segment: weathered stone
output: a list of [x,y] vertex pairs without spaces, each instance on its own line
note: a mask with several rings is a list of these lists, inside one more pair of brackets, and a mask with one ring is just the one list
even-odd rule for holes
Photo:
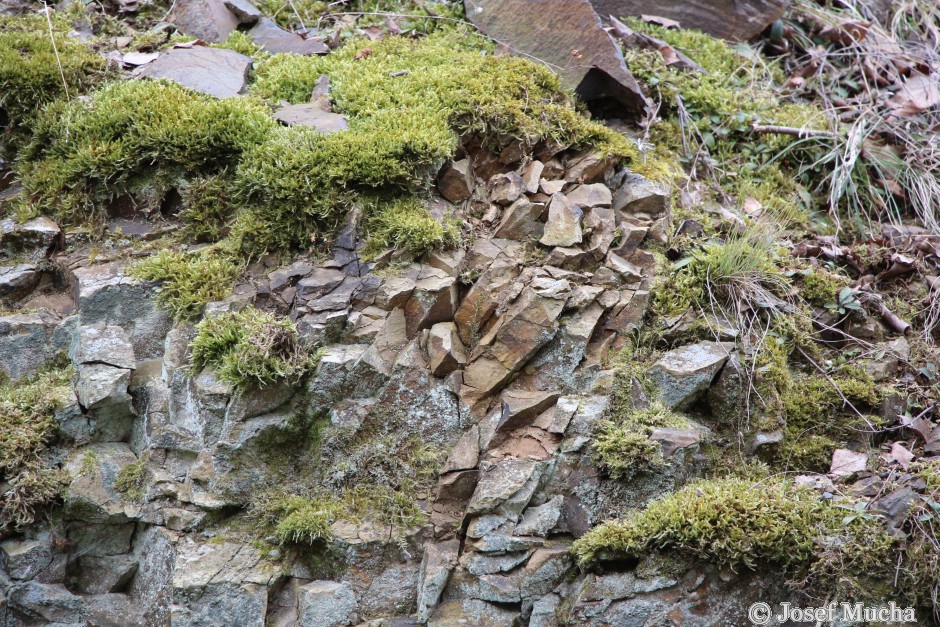
[[248,35],[256,45],[273,54],[288,53],[301,55],[322,54],[329,54],[329,48],[322,40],[315,38],[307,39],[283,29],[273,20],[267,17],[261,17],[253,27],[248,31]]
[[582,231],[580,223],[583,213],[580,209],[571,204],[563,194],[555,192],[552,196],[548,206],[548,218],[543,235],[538,242],[546,246],[571,246],[582,242]]
[[482,555],[469,553],[465,553],[462,561],[465,565],[466,570],[471,574],[478,577],[484,575],[494,574],[508,572],[526,562],[529,556],[528,552],[523,551],[501,555]]
[[611,207],[612,195],[610,189],[605,185],[600,183],[585,185],[580,185],[567,192],[566,196],[571,203],[582,209],[589,209],[595,207]]
[[47,257],[54,251],[64,247],[64,242],[62,232],[58,224],[49,218],[41,216],[22,224],[17,224],[11,220],[0,220],[0,257],[15,257],[38,261]]
[[539,188],[541,192],[550,196],[556,193],[560,193],[566,185],[566,181],[562,180],[546,180],[541,180]]
[[54,313],[46,311],[41,311],[36,313],[19,314],[8,316],[0,316],[0,370],[13,380],[36,374],[58,351],[68,349],[68,333],[55,332],[61,321]]
[[298,625],[302,627],[341,627],[354,624],[358,622],[355,617],[357,606],[356,595],[348,584],[331,581],[315,581],[300,587],[299,592],[299,618]]
[[519,174],[515,172],[510,172],[503,174],[499,174],[491,178],[489,182],[490,188],[490,201],[500,205],[509,205],[516,201],[526,190],[525,183]]
[[634,280],[643,279],[643,274],[642,269],[623,258],[613,252],[608,252],[606,260],[606,265],[629,281]]
[[669,193],[661,184],[654,183],[639,175],[631,174],[616,191],[613,196],[612,205],[618,216],[618,226],[621,221],[622,214],[645,214],[654,218],[668,211]]
[[451,573],[457,564],[460,547],[459,540],[454,539],[437,543],[430,543],[426,545],[419,573],[418,603],[417,616],[419,621],[424,622],[428,620],[442,593],[446,586]]
[[703,342],[685,346],[668,352],[648,370],[648,374],[657,385],[661,393],[662,399],[669,407],[681,409],[689,407],[709,387],[715,376],[726,362],[734,345],[730,343]]
[[131,398],[128,391],[131,373],[130,369],[118,368],[105,364],[91,363],[78,366],[77,371],[78,379],[75,387],[79,403],[87,410],[101,416],[116,417],[120,414],[128,416],[132,415]]
[[522,583],[521,592],[522,597],[527,598],[537,597],[546,594],[556,587],[564,578],[573,566],[572,557],[567,547],[560,547],[556,548],[540,548],[535,550],[525,568],[525,576]]
[[564,179],[570,183],[592,184],[604,180],[618,160],[614,157],[592,149],[588,149],[573,156],[567,160]]
[[766,27],[782,16],[789,3],[785,0],[756,0],[745,3],[741,3],[730,0],[689,0],[664,2],[657,0],[589,0],[599,15],[629,16],[654,15],[679,22],[682,28],[695,28],[715,37],[735,41],[746,41],[756,36]]
[[240,20],[230,11],[226,7],[223,0],[186,0],[173,5],[173,10],[169,18],[182,33],[214,44],[223,41],[237,28]]
[[421,330],[432,327],[435,323],[452,321],[457,310],[458,296],[456,278],[448,275],[443,271],[427,266],[420,266],[416,270],[415,288],[403,307],[406,320],[407,337],[412,338]]
[[549,594],[536,599],[533,603],[529,623],[529,627],[558,627],[560,624],[557,614],[557,610],[561,602],[561,597],[556,594]]
[[696,429],[655,428],[650,435],[650,440],[658,442],[662,445],[663,451],[663,457],[668,459],[674,455],[677,450],[698,445],[701,439],[701,432]]
[[465,0],[466,15],[483,33],[506,44],[512,52],[536,58],[548,64],[561,74],[563,82],[568,88],[575,89],[584,100],[589,101],[601,98],[614,98],[632,114],[639,115],[645,110],[647,104],[639,86],[627,68],[620,50],[610,36],[602,29],[600,20],[587,0],[549,0],[533,5],[527,0]]
[[534,160],[525,165],[522,174],[522,179],[527,193],[534,194],[539,191],[539,185],[544,168],[544,164],[540,161]]
[[[484,513],[492,511],[519,495],[530,482],[540,474],[542,467],[541,463],[528,460],[505,460],[494,465],[489,469],[484,471],[481,476],[475,492],[467,507],[467,513]],[[518,511],[526,507],[524,502]]]
[[240,24],[249,25],[255,24],[262,16],[261,11],[248,0],[224,0],[224,4],[236,17]]
[[436,323],[431,327],[428,342],[428,351],[432,375],[442,377],[465,365],[467,361],[466,351],[458,335],[456,326],[453,322]]
[[508,431],[528,424],[540,414],[554,405],[560,396],[559,392],[530,392],[522,390],[506,391],[502,395],[502,406],[500,419],[496,430]]
[[349,126],[346,116],[340,114],[324,111],[316,104],[306,103],[283,106],[274,112],[274,117],[279,121],[288,126],[305,126],[313,128],[321,134],[325,135],[341,131],[347,130]]
[[82,611],[83,603],[82,598],[71,593],[62,584],[43,584],[31,581],[17,584],[9,588],[6,592],[6,599],[10,609],[21,612],[27,616],[35,617],[35,624],[58,625],[76,625],[85,624],[82,618]]
[[126,500],[123,495],[115,488],[115,482],[120,471],[137,461],[137,458],[127,445],[122,443],[103,443],[90,445],[74,451],[66,464],[66,470],[71,478],[65,502],[69,518],[94,523],[106,523],[111,524],[128,522],[137,512],[136,506]]
[[523,574],[518,572],[507,574],[490,574],[480,576],[468,585],[463,586],[463,592],[469,597],[495,603],[518,603],[521,599],[520,589]]
[[249,543],[200,543],[187,536],[177,543],[172,575],[172,603],[170,607],[172,624],[201,625],[218,624],[221,616],[225,623],[256,627],[264,627],[267,604],[267,587],[275,575],[262,561],[259,552]]
[[190,48],[173,48],[161,54],[159,58],[143,67],[138,76],[148,78],[163,78],[171,80],[184,86],[207,94],[216,98],[227,98],[242,94],[247,86],[248,73],[252,63],[251,58],[231,50],[201,46],[194,46]]
[[518,240],[524,240],[530,238],[541,238],[544,232],[544,225],[538,220],[543,210],[543,205],[533,203],[524,197],[520,197],[503,212],[502,220],[494,233],[494,237]]
[[436,609],[428,621],[428,627],[451,627],[455,625],[484,625],[488,627],[510,627],[518,623],[518,611],[504,605],[491,603],[480,599],[472,598],[458,598],[441,603]]
[[0,298],[15,298],[20,297],[32,291],[39,282],[42,273],[32,264],[20,264],[13,266],[4,266],[0,267]]
[[517,535],[545,536],[554,529],[561,516],[564,499],[563,495],[558,495],[542,505],[526,509],[521,520],[517,525],[514,532]]
[[297,283],[296,299],[299,301],[305,301],[314,300],[330,293],[344,282],[347,277],[343,271],[329,268],[317,268],[304,278]]
[[451,202],[456,203],[462,202],[470,197],[473,183],[469,158],[447,163],[442,169],[437,178],[438,189],[443,197]]
[[126,369],[134,369],[136,365],[136,359],[133,347],[129,340],[127,333],[121,327],[100,322],[95,324],[80,327],[74,337],[70,349],[70,357],[75,365],[88,364],[99,364]]
[[32,540],[17,540],[11,539],[0,543],[0,550],[3,554],[0,563],[5,567],[6,573],[9,577],[19,580],[29,580],[34,578],[43,570],[50,565],[53,559],[53,552],[51,543]]

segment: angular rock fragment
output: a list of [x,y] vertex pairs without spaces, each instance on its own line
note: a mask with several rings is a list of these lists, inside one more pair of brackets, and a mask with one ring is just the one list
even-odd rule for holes
[[515,172],[511,172],[504,174],[499,174],[493,177],[490,181],[490,201],[500,205],[509,205],[516,201],[526,190],[526,186],[521,176]]
[[296,34],[283,29],[273,20],[267,17],[261,17],[253,27],[248,31],[248,35],[256,45],[273,54],[289,53],[301,55],[324,54],[329,53],[329,47],[321,40],[316,38],[306,39]]
[[13,266],[4,266],[0,267],[0,298],[13,298],[22,296],[32,291],[39,282],[41,273],[34,264],[20,264]]
[[436,323],[431,327],[428,339],[428,349],[431,371],[434,376],[442,377],[465,365],[467,361],[466,350],[458,335],[456,326],[453,322]]
[[238,20],[240,24],[247,25],[254,25],[262,16],[261,11],[253,4],[248,0],[224,0],[224,4],[235,16]]
[[544,233],[539,242],[546,246],[559,246],[566,247],[581,243],[583,238],[581,224],[582,211],[570,203],[562,193],[556,193],[552,195],[548,207],[549,211]]
[[728,359],[734,347],[734,343],[702,342],[697,344],[689,345],[670,351],[650,367],[648,374],[657,385],[661,393],[663,402],[672,408],[684,409],[693,404],[701,394],[707,390],[715,376]]
[[541,238],[544,232],[544,226],[538,219],[542,212],[543,205],[533,203],[524,197],[520,197],[505,210],[501,222],[494,233],[494,237],[518,240],[524,240],[530,238]]
[[356,595],[348,584],[330,581],[315,581],[300,587],[299,592],[299,618],[298,625],[304,627],[343,627],[356,624],[355,614],[357,607]]
[[347,118],[343,115],[324,111],[319,105],[311,103],[305,103],[284,106],[274,112],[274,116],[277,120],[288,126],[305,126],[313,128],[321,134],[325,135],[345,130],[349,127]]
[[223,0],[184,0],[174,4],[172,13],[168,16],[182,33],[212,43],[218,43],[224,40],[238,27],[239,19],[226,6]]
[[583,209],[589,209],[595,207],[611,207],[612,195],[610,189],[605,185],[600,183],[585,185],[580,185],[567,192],[566,196],[571,203]]
[[623,105],[631,114],[640,115],[645,110],[647,103],[638,84],[627,68],[619,48],[607,32],[602,29],[600,20],[587,0],[547,0],[536,3],[525,0],[464,0],[466,15],[483,33],[506,44],[512,52],[536,58],[549,65],[561,74],[564,85],[576,91],[586,102],[609,97]]
[[769,25],[781,17],[789,4],[788,0],[752,0],[748,2],[738,2],[734,0],[684,0],[680,1],[642,0],[590,0],[596,11],[603,16],[613,15],[619,18],[646,15],[653,15],[679,22],[682,28],[694,28],[718,38],[734,41],[746,41],[756,36]]
[[438,188],[442,196],[451,202],[456,203],[462,202],[470,197],[472,184],[472,175],[470,171],[470,163],[469,159],[463,159],[461,160],[452,162],[444,166],[438,176]]
[[159,58],[145,66],[139,71],[138,76],[148,78],[164,78],[217,98],[227,98],[237,96],[243,93],[247,86],[248,72],[252,64],[251,58],[231,50],[201,46],[194,46],[190,48],[173,48],[161,54]]
[[533,160],[526,165],[522,173],[522,179],[525,186],[525,191],[530,194],[538,192],[542,173],[544,170],[544,165],[541,161]]
[[622,214],[644,214],[654,218],[668,211],[669,192],[661,185],[636,174],[630,174],[619,188],[613,193],[612,205],[618,217],[618,225],[621,221]]
[[430,543],[426,545],[419,573],[418,603],[417,616],[419,621],[423,622],[428,620],[433,609],[437,604],[454,568],[457,566],[460,540],[455,539],[437,543]]
[[38,261],[47,257],[54,251],[64,247],[64,241],[61,229],[57,223],[46,217],[41,216],[21,224],[17,224],[11,220],[0,220],[0,257],[16,257],[23,258],[33,261]]

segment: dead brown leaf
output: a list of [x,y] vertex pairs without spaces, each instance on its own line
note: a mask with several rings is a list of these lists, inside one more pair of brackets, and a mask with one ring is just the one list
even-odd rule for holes
[[680,22],[664,17],[653,15],[640,15],[641,19],[646,22],[656,24],[666,28],[670,28],[677,29],[681,27]]
[[901,86],[899,91],[891,98],[890,105],[898,117],[911,117],[928,110],[940,103],[940,82],[936,77],[918,73],[914,73]]

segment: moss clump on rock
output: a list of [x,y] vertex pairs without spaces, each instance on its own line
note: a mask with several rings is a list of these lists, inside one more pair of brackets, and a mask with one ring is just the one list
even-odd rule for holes
[[704,560],[724,566],[752,568],[763,562],[771,562],[785,567],[808,564],[814,558],[819,538],[838,526],[843,515],[809,490],[781,481],[754,482],[736,477],[692,483],[676,492],[651,503],[646,509],[625,520],[617,520],[602,524],[575,542],[572,549],[583,567],[598,560],[641,556],[656,550],[673,550],[692,558]]
[[139,500],[143,498],[145,492],[147,475],[147,469],[144,458],[140,458],[138,461],[130,464],[121,469],[117,475],[114,484],[115,489],[129,499],[134,500]]
[[687,419],[671,411],[657,399],[647,409],[628,409],[620,408],[611,418],[600,423],[593,438],[593,447],[597,462],[614,477],[624,479],[629,478],[639,472],[647,472],[662,468],[665,464],[659,443],[649,439],[654,428],[688,428],[692,425]]
[[256,100],[249,98],[214,99],[168,81],[131,80],[113,83],[92,94],[88,100],[60,101],[47,106],[37,118],[32,139],[18,157],[18,169],[28,197],[35,211],[49,214],[73,224],[101,221],[109,201],[152,187],[172,188],[184,177],[213,173],[238,160],[246,149],[259,143],[275,125],[267,110]]
[[455,154],[460,134],[480,133],[492,144],[505,135],[533,142],[548,140],[576,146],[594,145],[611,154],[631,159],[638,153],[627,139],[580,115],[571,96],[561,88],[558,78],[545,68],[517,58],[491,56],[482,38],[449,34],[419,40],[391,37],[379,42],[353,41],[326,57],[276,55],[260,64],[252,93],[270,101],[307,102],[318,78],[325,74],[330,78],[335,109],[349,118],[349,130],[324,136],[308,128],[279,128],[245,157],[236,174],[240,191],[252,214],[238,230],[248,250],[263,250],[307,243],[310,233],[333,225],[358,192],[376,190],[393,194],[424,189],[442,163]]
[[254,308],[249,307],[238,312],[226,313],[204,320],[197,325],[197,333],[191,344],[191,369],[197,372],[208,366],[214,367],[221,380],[240,388],[262,387],[281,381],[295,381],[305,374],[316,361],[302,346],[296,327],[290,320],[281,318]]
[[191,319],[198,316],[208,302],[221,299],[229,295],[242,268],[232,256],[223,250],[207,249],[192,253],[163,251],[145,259],[131,268],[130,273],[134,278],[162,282],[157,294],[158,302],[178,319]]
[[58,436],[58,425],[54,413],[75,399],[70,385],[73,371],[66,368],[47,371],[29,380],[6,384],[0,387],[0,530],[8,525],[24,526],[34,522],[45,506],[58,498],[66,482],[64,471],[51,466],[48,448]]
[[[106,69],[106,60],[87,45],[67,36],[70,24],[59,15],[52,18],[53,30],[51,36],[46,16],[38,14],[20,16],[0,16],[0,113],[5,113],[9,122],[18,125],[33,115],[43,105],[66,95],[66,88],[71,97],[79,96],[101,79]],[[0,126],[4,122],[0,115]]]
[[380,205],[372,210],[367,222],[368,237],[363,252],[365,258],[370,259],[385,249],[392,248],[399,252],[416,256],[432,250],[456,246],[460,240],[460,230],[457,222],[447,216],[442,220],[435,218],[421,200],[406,197],[396,199],[389,203]]

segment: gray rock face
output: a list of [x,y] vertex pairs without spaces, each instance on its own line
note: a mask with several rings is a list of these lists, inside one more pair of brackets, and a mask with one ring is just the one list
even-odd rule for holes
[[31,261],[38,261],[47,257],[55,250],[63,246],[63,238],[61,229],[56,222],[46,217],[39,217],[22,224],[17,224],[11,220],[0,220],[0,257],[12,257],[25,258]]
[[562,193],[556,193],[552,195],[548,207],[549,211],[544,233],[539,242],[546,246],[557,246],[566,247],[581,243],[583,239],[581,224],[581,220],[583,213],[580,209],[570,203]]
[[67,333],[56,334],[56,330],[62,321],[50,311],[5,316],[0,316],[0,372],[4,372],[13,380],[36,374],[58,351],[67,349],[68,343]]
[[342,627],[356,623],[355,614],[357,607],[356,595],[348,584],[329,581],[315,581],[300,587],[299,612],[299,619],[298,624],[302,627]]
[[306,103],[304,104],[288,105],[277,110],[274,114],[275,118],[289,126],[307,126],[315,129],[320,133],[325,135],[340,131],[347,130],[349,126],[347,118],[340,114],[325,111],[316,104]]
[[321,40],[315,38],[307,39],[283,29],[271,19],[266,17],[261,17],[248,33],[254,43],[272,54],[289,53],[301,55],[322,54],[327,54],[329,50],[328,46]]
[[669,192],[660,185],[638,175],[631,173],[613,195],[612,205],[617,214],[645,214],[652,217],[656,217],[668,211]]
[[253,61],[248,57],[232,50],[197,46],[190,48],[174,48],[163,53],[154,61],[143,67],[138,76],[148,78],[166,78],[184,86],[217,98],[227,98],[237,96],[243,93],[247,86],[248,73]]
[[136,462],[137,458],[127,445],[122,443],[103,443],[90,445],[75,451],[68,460],[66,468],[71,478],[65,504],[71,518],[91,523],[105,523],[110,525],[128,522],[137,512],[137,506],[127,501],[115,487],[115,482],[120,471],[129,465]]
[[224,0],[225,7],[231,11],[238,20],[240,24],[247,25],[254,25],[262,16],[261,11],[248,0]]
[[238,27],[239,20],[226,6],[223,0],[186,0],[177,3],[170,18],[184,34],[212,43],[217,43],[222,41]]
[[34,264],[19,264],[14,266],[4,266],[0,267],[0,298],[13,298],[25,295],[29,292],[38,284],[41,274]]
[[17,540],[11,539],[0,543],[3,561],[7,575],[13,579],[22,580],[34,579],[39,573],[49,566],[53,559],[51,543],[32,540]]
[[648,374],[657,385],[661,393],[663,401],[671,408],[684,409],[694,403],[702,393],[706,391],[717,374],[728,359],[734,347],[734,343],[703,342],[698,344],[685,346],[667,353],[648,370]]

